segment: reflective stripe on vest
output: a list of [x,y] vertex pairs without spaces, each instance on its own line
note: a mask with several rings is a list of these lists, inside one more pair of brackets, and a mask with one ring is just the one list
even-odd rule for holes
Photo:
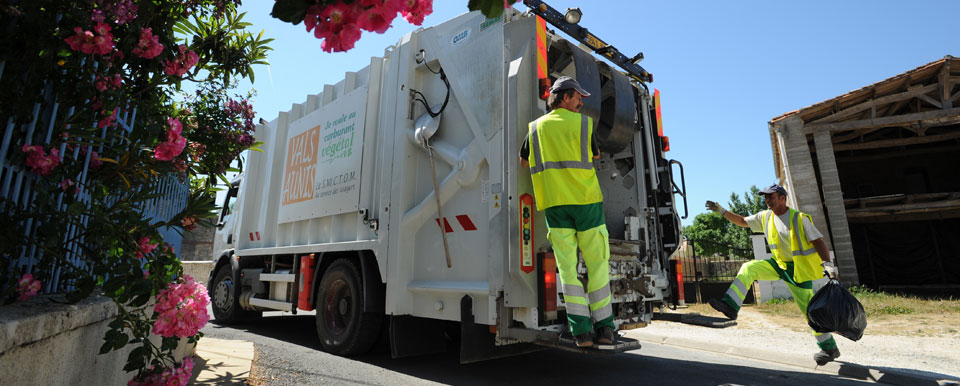
[[535,162],[531,168],[531,174],[537,174],[542,172],[547,169],[593,169],[593,164],[589,156],[589,137],[588,116],[581,114],[580,147],[580,161],[552,161],[544,162],[540,153],[539,131],[537,128],[537,121],[530,122],[531,140],[531,151]]
[[[809,216],[801,212],[789,208],[788,218],[791,236],[789,242],[791,253],[794,263],[794,280],[799,283],[817,279],[821,277],[819,268],[821,259],[814,246],[807,240],[803,226],[803,218]],[[762,216],[764,232],[776,262],[782,269],[786,269],[786,265],[777,246],[782,242],[773,219],[775,215],[772,210],[767,210],[766,214]]]
[[542,210],[555,206],[568,205],[584,205],[602,202],[603,197],[592,161],[591,141],[593,128],[593,122],[588,116],[558,108],[529,124],[530,153],[529,158],[531,177],[537,209]]

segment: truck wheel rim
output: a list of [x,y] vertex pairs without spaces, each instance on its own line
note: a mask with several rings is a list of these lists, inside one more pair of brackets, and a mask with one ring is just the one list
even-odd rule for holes
[[327,330],[334,335],[342,335],[346,330],[351,318],[352,304],[352,297],[347,283],[343,280],[335,280],[328,289],[324,301],[324,322]]
[[220,310],[227,310],[232,304],[233,284],[231,278],[226,278],[218,283],[217,283],[214,294],[214,303]]

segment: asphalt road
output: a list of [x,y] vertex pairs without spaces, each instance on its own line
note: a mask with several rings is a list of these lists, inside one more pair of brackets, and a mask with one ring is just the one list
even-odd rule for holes
[[586,355],[554,350],[547,350],[508,358],[463,365],[459,364],[457,352],[411,358],[393,359],[382,345],[377,352],[354,358],[342,358],[322,352],[316,335],[313,315],[277,315],[241,325],[224,326],[211,322],[202,330],[206,336],[221,339],[240,339],[254,342],[256,353],[251,377],[255,384],[276,385],[316,385],[339,384],[380,385],[448,384],[455,385],[517,384],[532,385],[641,384],[650,385],[847,385],[861,382],[801,368],[694,350],[645,343],[641,349],[618,355]]

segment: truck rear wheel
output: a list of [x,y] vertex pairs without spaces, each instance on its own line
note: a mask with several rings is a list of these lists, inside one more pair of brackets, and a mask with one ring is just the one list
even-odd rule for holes
[[349,259],[337,259],[324,272],[317,291],[316,308],[316,324],[318,336],[325,351],[336,355],[349,356],[366,353],[379,338],[383,314],[374,312],[364,312],[364,300],[363,287],[359,270]]

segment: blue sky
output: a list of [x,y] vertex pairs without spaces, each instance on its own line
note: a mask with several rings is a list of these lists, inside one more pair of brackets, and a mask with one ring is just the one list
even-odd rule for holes
[[[584,15],[580,24],[628,56],[642,50],[646,59],[640,64],[655,76],[650,86],[661,91],[664,128],[673,149],[667,155],[684,163],[691,217],[683,223],[687,226],[709,198],[726,204],[731,192],[744,193],[750,185],[765,186],[776,182],[767,124],[772,117],[837,96],[949,55],[960,56],[960,34],[956,27],[960,1],[824,1],[820,0],[786,1],[554,1],[547,2],[561,12],[569,7],[579,7]],[[318,40],[301,25],[293,26],[268,16],[274,1],[247,0],[241,8],[253,29],[275,39],[268,57],[271,66],[256,66],[254,107],[259,116],[269,121],[323,87],[341,81],[344,72],[358,70],[416,27],[398,17],[386,34],[365,33],[354,49],[346,53],[324,53]],[[467,0],[436,0],[433,14],[426,18],[423,27],[433,26],[467,11]],[[238,91],[250,90],[251,84],[241,84]]]

